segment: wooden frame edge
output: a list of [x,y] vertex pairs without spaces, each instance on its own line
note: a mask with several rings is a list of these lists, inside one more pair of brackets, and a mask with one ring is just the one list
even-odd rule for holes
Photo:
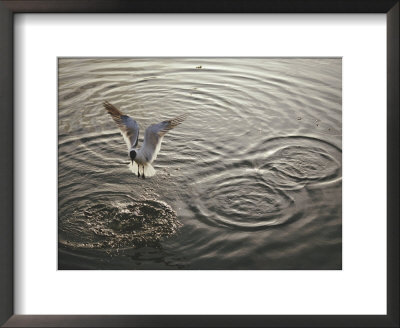
[[[0,324],[8,327],[136,327],[165,326],[188,327],[212,326],[251,327],[298,327],[302,326],[315,327],[399,327],[399,286],[398,282],[399,268],[399,207],[398,203],[399,193],[399,8],[399,1],[391,0],[313,0],[309,1],[297,0],[276,0],[268,1],[238,0],[217,2],[209,0],[201,2],[174,0],[167,2],[160,0],[137,1],[109,0],[82,1],[66,0],[57,1],[45,0],[30,1],[22,0],[0,0],[0,49],[9,49],[0,53],[0,106],[2,113],[0,124],[0,148],[2,152],[0,159],[0,207],[1,211],[0,230]],[[387,13],[387,114],[387,155],[387,195],[387,238],[388,242],[387,259],[387,275],[388,283],[387,294],[388,314],[384,316],[226,316],[173,316],[87,316],[65,315],[61,316],[45,315],[14,315],[14,307],[13,286],[14,282],[13,257],[13,183],[14,179],[13,112],[13,14],[26,12],[50,13],[55,12],[70,13],[85,12],[156,12],[165,13],[169,12],[202,13],[221,12],[234,13],[268,12],[273,13],[281,12],[302,13],[308,12],[323,13]]]

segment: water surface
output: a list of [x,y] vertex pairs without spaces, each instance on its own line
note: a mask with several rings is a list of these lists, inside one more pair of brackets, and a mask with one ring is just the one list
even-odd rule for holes
[[[341,212],[342,170],[341,59],[335,58],[60,58],[59,63],[59,136],[58,199],[59,269],[342,269],[342,229]],[[187,120],[165,136],[160,153],[153,165],[157,172],[155,177],[142,180],[130,172],[126,147],[117,127],[101,105],[105,99],[135,119],[140,125],[139,146],[147,126],[184,113],[189,113]]]

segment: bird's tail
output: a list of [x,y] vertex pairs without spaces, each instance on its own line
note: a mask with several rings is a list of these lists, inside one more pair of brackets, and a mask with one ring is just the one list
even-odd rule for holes
[[138,175],[138,170],[139,168],[139,173],[142,178],[143,174],[144,173],[145,178],[154,176],[156,173],[155,169],[153,168],[151,164],[148,163],[143,165],[140,164],[138,167],[138,165],[135,161],[132,165],[132,163],[130,163],[130,168],[132,172],[136,175]]
[[146,164],[145,163],[144,168],[145,177],[151,177],[155,175],[156,173],[156,172],[152,165],[150,164]]

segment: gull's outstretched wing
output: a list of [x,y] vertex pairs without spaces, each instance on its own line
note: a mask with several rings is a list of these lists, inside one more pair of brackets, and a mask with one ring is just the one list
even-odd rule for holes
[[111,116],[120,129],[123,137],[127,145],[129,151],[132,147],[136,147],[138,142],[139,130],[139,126],[137,122],[130,117],[124,114],[109,102],[105,101],[103,105],[107,111]]
[[145,156],[147,161],[151,163],[151,162],[155,160],[159,151],[160,151],[162,139],[167,132],[183,122],[186,118],[188,114],[183,114],[172,119],[164,121],[160,123],[151,125],[146,129],[145,134],[144,140],[142,148],[142,152]]

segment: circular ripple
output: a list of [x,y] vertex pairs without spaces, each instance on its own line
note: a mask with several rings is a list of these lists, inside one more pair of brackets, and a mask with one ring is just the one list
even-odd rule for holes
[[267,156],[259,161],[261,170],[265,170],[269,173],[274,175],[271,182],[275,182],[277,186],[284,187],[302,187],[306,185],[311,185],[317,182],[325,182],[323,183],[335,182],[341,178],[341,150],[330,144],[318,139],[303,137],[290,137],[286,138],[277,138],[269,140],[266,144]]
[[199,213],[203,219],[215,225],[223,226],[245,230],[258,230],[279,225],[286,223],[291,219],[295,213],[293,208],[294,200],[284,191],[267,184],[261,175],[254,171],[253,172],[242,169],[232,169],[222,173],[212,175],[207,178],[197,182],[194,189],[197,190],[197,200],[194,204],[195,212]]
[[226,158],[223,166],[219,164],[207,165],[204,174],[210,174],[205,178],[200,177],[193,185],[196,192],[196,197],[193,201],[193,211],[200,214],[200,218],[210,224],[245,230],[260,230],[289,223],[299,219],[304,215],[304,207],[307,202],[309,190],[303,187],[319,186],[320,184],[335,183],[341,179],[341,150],[333,145],[315,138],[303,137],[285,137],[265,140],[242,153],[238,153],[239,160]]
[[63,214],[59,226],[59,240],[64,246],[76,248],[85,248],[108,249],[135,248],[149,246],[155,247],[159,245],[160,241],[176,233],[180,225],[177,219],[176,212],[166,203],[154,200],[140,200],[123,203],[115,202],[102,203],[94,205],[85,202],[81,203],[79,201],[74,204],[74,208],[70,214]]

